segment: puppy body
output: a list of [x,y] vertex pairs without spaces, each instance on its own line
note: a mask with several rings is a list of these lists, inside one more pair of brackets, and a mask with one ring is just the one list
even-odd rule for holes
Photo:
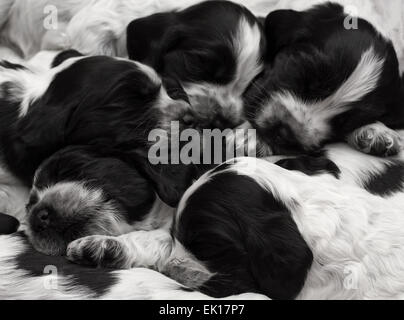
[[397,153],[401,146],[397,136],[386,128],[380,129],[375,125],[357,132],[355,130],[379,121],[393,129],[401,129],[404,109],[402,105],[404,94],[403,84],[399,72],[397,57],[392,43],[379,34],[377,30],[365,20],[357,19],[358,29],[351,29],[346,26],[347,15],[342,7],[336,4],[327,3],[303,12],[288,10],[275,11],[268,15],[265,26],[268,45],[269,68],[252,87],[247,110],[247,117],[259,131],[259,135],[271,146],[275,155],[294,150],[309,151],[319,149],[325,142],[347,140],[366,152],[380,155]]
[[[402,231],[404,224],[401,207],[387,198],[372,195],[364,189],[341,182],[329,175],[309,176],[299,173],[288,171],[266,161],[249,158],[239,158],[232,164],[225,164],[203,176],[184,196],[180,203],[173,228],[173,234],[178,238],[173,242],[168,232],[154,231],[150,233],[134,233],[116,238],[94,236],[75,241],[68,247],[68,258],[73,261],[95,265],[111,265],[104,257],[109,255],[110,248],[119,250],[123,268],[146,265],[173,276],[179,281],[196,288],[198,284],[188,279],[198,280],[200,289],[212,295],[218,296],[247,291],[263,293],[272,298],[327,299],[402,299],[404,290],[403,276]],[[95,257],[83,256],[83,252],[88,249],[103,248]],[[218,192],[222,193],[220,198],[208,196]],[[249,190],[248,198],[244,196],[243,187]],[[150,246],[154,248],[155,255],[149,256]],[[224,192],[223,183],[233,192]],[[182,272],[176,267],[182,261]],[[193,254],[197,260],[192,264]]]

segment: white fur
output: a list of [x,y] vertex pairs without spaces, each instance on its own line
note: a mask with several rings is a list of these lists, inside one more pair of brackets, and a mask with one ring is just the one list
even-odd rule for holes
[[[175,281],[157,272],[142,268],[135,268],[137,269],[125,270],[117,272],[119,279],[118,285],[114,286],[102,299],[146,300],[150,299],[155,300],[198,300],[213,299],[210,297],[198,292],[184,292],[183,290],[179,290],[180,285]],[[224,300],[264,300],[268,298],[261,295],[255,294],[243,294],[225,298]]]
[[261,33],[258,24],[250,25],[245,18],[242,18],[239,24],[239,28],[233,44],[237,61],[237,66],[236,77],[229,86],[234,94],[243,93],[255,77],[262,71],[263,67],[261,59],[261,54],[260,47],[262,39]]

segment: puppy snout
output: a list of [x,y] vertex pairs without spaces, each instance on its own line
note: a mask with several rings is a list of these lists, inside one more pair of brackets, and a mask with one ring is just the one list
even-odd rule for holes
[[49,227],[51,222],[51,220],[50,211],[46,209],[41,209],[39,210],[34,212],[33,215],[32,225],[34,230],[36,231],[40,231],[45,229]]

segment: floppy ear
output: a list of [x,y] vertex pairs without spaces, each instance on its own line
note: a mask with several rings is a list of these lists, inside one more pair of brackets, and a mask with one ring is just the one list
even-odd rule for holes
[[127,26],[127,47],[129,59],[139,61],[154,66],[154,62],[156,58],[156,54],[160,52],[160,49],[165,38],[172,28],[178,24],[176,12],[171,12],[169,13],[160,13],[134,20]]
[[266,17],[264,27],[265,36],[267,41],[268,49],[267,53],[269,61],[271,61],[279,51],[284,47],[298,40],[300,36],[304,33],[303,13],[297,11],[291,10],[277,10],[272,12]]

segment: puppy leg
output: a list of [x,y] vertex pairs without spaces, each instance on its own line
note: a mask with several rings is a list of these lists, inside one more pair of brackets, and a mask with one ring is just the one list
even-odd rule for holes
[[195,289],[199,287],[210,278],[212,274],[177,242],[173,239],[168,231],[160,229],[152,231],[139,231],[117,237],[101,236],[91,236],[79,239],[73,242],[68,246],[66,255],[68,260],[75,263],[89,266],[119,269],[128,269],[136,267],[150,268],[165,274],[173,279],[186,286]]
[[98,235],[85,237],[74,241],[70,243],[67,249],[67,257],[70,261],[84,265],[105,267],[109,268],[126,269],[137,267],[148,267],[157,268],[162,262],[166,261],[172,250],[173,243],[169,233],[163,230],[156,230],[154,231],[138,231],[116,237]]
[[401,138],[399,134],[395,131],[385,126],[383,123],[378,122],[360,128],[351,133],[347,138],[349,144],[356,149],[361,151],[367,154],[378,156],[392,156],[398,154],[403,148],[403,143]]

